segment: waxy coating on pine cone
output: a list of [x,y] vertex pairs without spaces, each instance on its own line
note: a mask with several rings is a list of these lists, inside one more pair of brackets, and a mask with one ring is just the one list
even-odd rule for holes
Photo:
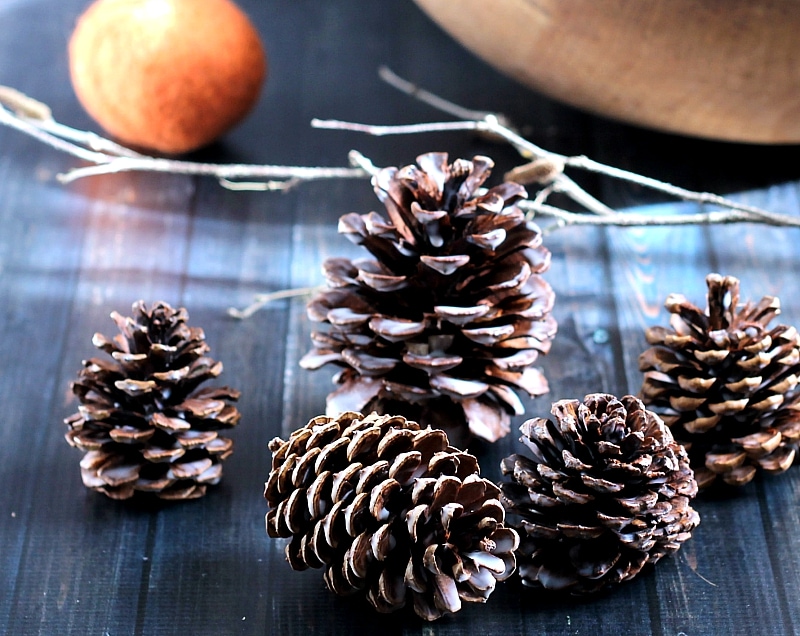
[[654,346],[640,355],[639,364],[644,374],[641,398],[664,419],[679,442],[686,445],[702,489],[718,479],[737,486],[750,482],[759,469],[772,473],[784,472],[794,463],[800,439],[800,391],[797,386],[800,373],[800,337],[794,327],[780,325],[770,328],[769,323],[780,311],[780,301],[767,295],[759,303],[739,305],[739,280],[711,273],[707,278],[708,306],[705,312],[678,294],[668,296],[665,306],[671,314],[670,327],[651,327],[646,332],[647,341]]
[[272,439],[272,469],[264,493],[270,508],[266,516],[267,533],[272,537],[292,537],[286,548],[286,558],[294,570],[325,567],[324,579],[330,590],[341,595],[362,593],[379,612],[393,612],[411,600],[416,614],[429,621],[460,610],[462,602],[486,602],[497,582],[507,578],[514,572],[518,534],[504,526],[505,511],[497,499],[499,488],[480,476],[476,458],[449,445],[445,432],[421,426],[400,416],[346,412],[335,418],[319,416],[291,434],[288,440]]
[[388,215],[348,213],[339,220],[339,232],[371,252],[373,259],[328,258],[323,267],[329,288],[310,301],[307,312],[312,320],[328,324],[327,330],[312,333],[313,349],[300,361],[303,368],[316,369],[329,362],[344,367],[335,380],[342,386],[328,396],[328,414],[360,409],[399,413],[439,426],[450,415],[456,427],[492,442],[510,432],[510,415],[525,413],[517,390],[536,396],[549,391],[545,377],[532,366],[539,354],[548,352],[557,327],[551,313],[555,297],[552,288],[540,275],[549,268],[550,253],[542,244],[541,232],[513,203],[527,196],[523,186],[508,181],[486,191],[480,189],[494,165],[486,156],[449,163],[446,153],[428,153],[417,158],[418,165],[382,169],[373,179],[373,186]]
[[223,365],[207,356],[209,349],[202,329],[187,326],[188,314],[184,308],[175,310],[166,303],[156,302],[149,309],[142,300],[132,305],[133,317],[125,317],[116,312],[110,314],[120,332],[112,340],[98,333],[92,338],[95,346],[110,355],[111,359],[94,358],[84,361],[78,380],[70,387],[80,402],[79,411],[65,420],[70,428],[66,435],[68,443],[86,452],[80,465],[84,485],[116,499],[127,499],[137,492],[152,493],[163,499],[193,499],[204,495],[208,484],[218,484],[222,474],[222,463],[232,452],[232,440],[219,436],[217,431],[237,425],[241,414],[230,402],[238,399],[239,392],[227,387],[197,388],[206,380],[218,377]]
[[590,394],[583,400],[563,400],[552,404],[554,420],[532,419],[522,424],[522,442],[531,450],[532,458],[514,454],[502,461],[502,472],[511,479],[501,484],[503,503],[509,513],[509,521],[519,532],[522,540],[517,554],[520,576],[526,585],[581,594],[592,592],[634,578],[647,563],[652,564],[679,548],[699,522],[699,516],[689,505],[698,489],[684,449],[675,442],[667,426],[632,395],[620,399],[608,394]]

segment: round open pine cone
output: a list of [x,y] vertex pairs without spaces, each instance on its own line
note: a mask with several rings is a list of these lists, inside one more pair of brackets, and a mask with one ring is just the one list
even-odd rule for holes
[[272,467],[264,492],[270,508],[265,518],[268,536],[292,538],[286,547],[286,557],[293,570],[325,567],[324,579],[329,589],[340,595],[363,594],[379,612],[393,612],[411,600],[416,614],[429,621],[460,610],[462,602],[485,602],[498,582],[513,574],[518,536],[504,525],[505,511],[497,499],[499,488],[480,476],[476,458],[451,446],[443,430],[425,428],[400,416],[345,412],[334,418],[319,415],[284,441],[278,437],[271,441]]
[[523,423],[521,441],[531,450],[532,458],[514,454],[502,461],[501,470],[510,479],[501,483],[503,503],[509,513],[509,522],[520,532],[521,542],[517,555],[522,583],[533,587],[569,591],[576,594],[590,593],[633,578],[646,566],[677,550],[700,521],[690,504],[698,489],[684,449],[675,442],[667,426],[634,396],[616,397],[605,394],[590,394],[583,400],[563,400],[552,404],[553,420],[535,418]]
[[128,499],[137,492],[152,493],[163,499],[192,499],[204,496],[208,484],[218,484],[222,474],[222,463],[232,452],[232,440],[219,436],[217,431],[237,425],[241,414],[230,402],[238,399],[239,392],[227,387],[197,388],[206,380],[217,377],[223,366],[206,355],[209,350],[202,329],[187,326],[188,314],[184,308],[176,310],[160,301],[148,308],[142,300],[132,305],[133,317],[125,317],[116,312],[110,314],[120,332],[111,340],[97,332],[93,338],[93,345],[111,356],[111,360],[95,358],[84,361],[78,380],[70,386],[80,403],[78,412],[64,420],[70,426],[66,436],[68,443],[86,452],[80,464],[83,483],[89,488],[103,493],[114,499]]
[[536,396],[549,391],[544,375],[532,366],[539,354],[548,352],[557,327],[551,313],[555,293],[541,276],[550,266],[550,253],[542,244],[541,232],[513,203],[527,196],[523,186],[508,181],[486,191],[480,189],[494,165],[488,157],[449,162],[445,152],[420,155],[415,165],[382,169],[373,179],[374,189],[389,218],[376,213],[344,215],[339,222],[339,232],[371,253],[374,259],[329,258],[323,265],[328,288],[310,301],[307,312],[312,320],[327,324],[327,330],[312,333],[313,349],[300,361],[303,368],[314,369],[331,362],[343,368],[336,378],[339,388],[328,396],[328,415],[350,410],[402,414],[421,423],[449,429],[452,441],[474,435],[492,442],[510,432],[510,415],[525,413],[517,390]]
[[644,374],[641,398],[656,411],[671,428],[676,439],[687,447],[701,489],[718,479],[737,486],[750,482],[760,468],[772,474],[788,470],[795,459],[800,438],[800,391],[797,386],[800,373],[800,337],[794,327],[779,325],[769,329],[770,321],[780,313],[780,300],[767,295],[756,304],[739,305],[739,282],[735,277],[710,274],[707,278],[707,309],[703,311],[679,294],[670,294],[665,303],[671,315],[669,327],[651,327],[646,332],[647,341],[653,346],[640,356],[639,365]]

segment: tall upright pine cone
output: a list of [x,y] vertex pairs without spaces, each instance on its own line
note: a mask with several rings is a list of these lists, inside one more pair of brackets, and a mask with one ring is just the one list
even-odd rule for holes
[[187,326],[188,314],[184,308],[176,310],[161,301],[148,308],[142,300],[132,305],[133,317],[124,317],[115,311],[111,315],[121,333],[110,339],[97,332],[93,338],[93,345],[111,356],[111,360],[95,358],[84,361],[78,380],[70,386],[80,403],[78,412],[65,420],[69,427],[66,437],[69,444],[86,452],[80,464],[84,485],[116,499],[126,499],[138,492],[153,493],[162,499],[192,499],[205,495],[207,484],[218,484],[222,473],[222,463],[232,452],[232,440],[218,435],[218,431],[238,424],[240,413],[230,402],[238,399],[239,392],[227,387],[198,388],[203,382],[220,374],[223,366],[206,355],[209,350],[202,329]]
[[781,312],[778,298],[767,296],[756,304],[739,305],[739,280],[711,273],[707,278],[708,308],[703,311],[678,294],[671,294],[666,301],[671,327],[651,327],[645,335],[652,347],[640,355],[639,364],[644,374],[641,398],[662,416],[678,441],[686,445],[701,487],[708,486],[718,477],[731,485],[743,485],[752,480],[758,468],[774,474],[784,471],[794,462],[800,440],[800,391],[797,384],[800,371],[800,338],[794,327],[779,325],[770,329],[769,322]]
[[684,449],[674,441],[670,431],[658,417],[631,395],[620,399],[604,394],[591,394],[580,400],[563,400],[552,404],[554,420],[532,419],[522,424],[522,442],[532,451],[533,459],[515,454],[502,461],[501,469],[511,480],[501,483],[502,501],[508,511],[510,523],[520,531],[521,543],[518,555],[520,576],[526,585],[583,594],[634,578],[647,565],[678,549],[699,522],[699,517],[689,504],[698,489]]
[[527,195],[523,187],[510,181],[485,191],[480,190],[494,163],[485,157],[449,162],[445,153],[428,153],[417,158],[417,165],[383,169],[372,179],[375,192],[386,208],[388,219],[377,213],[344,215],[339,222],[339,231],[371,253],[375,260],[330,258],[323,265],[329,288],[310,301],[307,312],[312,320],[328,324],[327,330],[312,333],[313,349],[300,361],[303,368],[314,369],[331,362],[344,368],[335,380],[342,386],[328,396],[328,415],[349,410],[400,413],[414,419],[449,429],[466,438],[465,431],[492,442],[510,432],[510,415],[525,412],[516,391],[522,389],[533,397],[549,391],[543,374],[531,366],[540,354],[548,351],[557,326],[551,314],[555,293],[540,275],[549,268],[550,253],[542,244],[541,231],[513,204]]
[[410,598],[416,613],[428,621],[459,610],[462,602],[486,602],[497,582],[510,576],[515,566],[516,532],[503,526],[505,512],[497,498],[499,489],[480,475],[476,458],[448,445],[447,435],[439,429],[421,429],[417,423],[398,416],[345,412],[334,418],[319,415],[284,441],[276,437],[270,444],[273,465],[264,492],[270,508],[266,516],[267,533],[272,537],[292,537],[286,548],[287,559],[294,570],[325,567],[324,579],[330,590],[341,595],[362,593],[379,612],[390,612],[403,607]]

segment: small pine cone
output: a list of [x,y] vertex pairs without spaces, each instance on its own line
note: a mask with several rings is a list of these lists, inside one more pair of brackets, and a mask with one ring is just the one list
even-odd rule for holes
[[331,258],[323,266],[329,287],[308,304],[309,318],[328,325],[327,331],[312,333],[313,348],[300,362],[305,369],[316,369],[329,362],[344,368],[336,379],[340,387],[328,396],[328,414],[358,410],[395,413],[451,430],[451,440],[469,437],[468,432],[491,442],[510,432],[510,415],[525,413],[517,390],[536,396],[549,391],[544,375],[532,366],[540,353],[548,353],[557,325],[550,313],[554,302],[554,291],[540,275],[549,268],[550,253],[542,244],[541,231],[513,204],[527,195],[522,186],[508,181],[485,192],[479,191],[494,165],[486,156],[449,163],[444,152],[418,156],[416,165],[381,170],[373,179],[374,190],[384,205],[389,219],[377,213],[344,215],[339,221],[339,232],[371,253],[375,260]]
[[677,293],[667,297],[666,307],[671,314],[670,327],[651,327],[646,332],[647,341],[653,346],[640,356],[639,365],[644,374],[641,393],[643,401],[656,411],[671,428],[676,439],[686,446],[701,488],[710,485],[719,477],[726,483],[738,486],[750,482],[759,468],[771,473],[781,473],[791,466],[796,456],[800,437],[800,391],[797,384],[800,371],[800,337],[794,327],[779,325],[770,329],[767,324],[781,311],[778,298],[766,296],[757,304],[739,305],[739,280],[711,273],[707,278],[709,307],[704,312]]
[[514,454],[502,461],[501,469],[512,480],[501,483],[502,501],[522,538],[518,554],[520,575],[525,585],[584,594],[634,578],[647,563],[654,564],[666,554],[676,551],[699,523],[699,515],[688,505],[698,489],[684,449],[674,441],[669,429],[633,395],[620,399],[604,394],[591,394],[580,400],[563,400],[555,403],[551,411],[556,421],[537,418],[523,423],[521,441],[532,451],[533,459]]
[[503,526],[505,512],[497,498],[500,489],[480,475],[476,458],[450,446],[444,431],[421,427],[404,417],[346,412],[335,418],[319,416],[291,434],[287,441],[276,438],[269,444],[273,454],[272,467],[264,492],[270,508],[265,518],[269,537],[292,537],[286,548],[287,560],[294,570],[325,567],[324,579],[329,589],[340,595],[362,593],[379,612],[392,612],[404,606],[409,597],[417,614],[428,621],[459,610],[462,602],[486,602],[497,582],[511,575],[515,567],[516,532]]
[[65,420],[69,427],[66,437],[69,444],[86,452],[80,465],[84,485],[116,499],[128,499],[137,492],[152,493],[163,499],[192,499],[205,495],[207,484],[218,484],[222,473],[222,463],[232,452],[232,440],[218,436],[217,431],[237,424],[241,414],[230,402],[238,399],[239,392],[227,387],[198,388],[203,382],[220,374],[223,366],[206,355],[209,350],[202,328],[187,327],[188,314],[184,308],[176,310],[161,301],[148,308],[142,300],[132,306],[133,317],[124,317],[115,311],[111,315],[121,333],[110,339],[97,332],[93,338],[93,345],[111,356],[112,360],[95,358],[84,361],[78,380],[70,387],[80,402],[79,411]]

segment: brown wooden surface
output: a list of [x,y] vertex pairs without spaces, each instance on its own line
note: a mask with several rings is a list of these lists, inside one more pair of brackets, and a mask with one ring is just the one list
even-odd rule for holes
[[795,0],[649,0],[643,3],[620,0],[486,0],[416,0],[439,24],[478,55],[520,81],[558,99],[627,122],[656,127],[662,130],[719,139],[767,143],[799,143],[800,134],[800,44],[797,35],[800,25],[800,4]]
[[[701,497],[697,502],[702,524],[680,553],[627,585],[595,599],[577,599],[532,593],[513,581],[500,586],[485,606],[473,606],[430,626],[407,614],[379,616],[361,599],[337,599],[325,589],[320,571],[293,573],[283,558],[283,543],[265,536],[262,490],[271,462],[266,443],[323,411],[332,372],[302,372],[296,361],[307,350],[309,327],[301,300],[276,302],[244,322],[227,317],[226,308],[246,305],[255,293],[320,283],[319,263],[327,256],[359,253],[335,229],[339,215],[380,208],[366,181],[305,184],[288,193],[230,193],[208,179],[148,174],[114,175],[62,186],[53,177],[78,163],[9,129],[0,129],[0,624],[0,632],[14,635],[239,634],[688,634],[790,634],[800,632],[800,536],[797,532],[800,471],[757,481],[735,496]],[[443,118],[376,79],[380,63],[468,107],[504,111],[535,142],[562,153],[581,154],[696,189],[730,192],[776,212],[800,214],[798,148],[716,144],[644,131],[581,114],[511,83],[450,40],[410,0],[383,3],[249,0],[242,2],[264,37],[273,73],[257,111],[224,141],[194,156],[202,160],[343,166],[349,148],[357,148],[381,165],[410,163],[422,151],[445,150],[455,157],[486,153],[496,158],[498,175],[518,161],[511,149],[460,133],[381,139],[310,129],[311,117],[338,118],[374,123],[412,123]],[[186,306],[193,325],[203,326],[215,357],[226,365],[221,380],[242,390],[242,424],[232,433],[236,446],[221,484],[200,501],[158,506],[112,501],[81,486],[78,453],[64,442],[62,419],[76,409],[67,390],[83,359],[93,354],[92,333],[114,334],[110,311],[126,311],[138,298]],[[542,365],[551,382],[551,395],[526,402],[530,416],[546,415],[551,401],[601,390],[621,394],[639,390],[638,356],[644,346],[643,327],[667,322],[661,303],[674,290],[702,302],[705,274],[712,270],[741,277],[743,296],[780,295],[785,323],[800,325],[798,231],[732,226],[613,230],[574,228],[554,232],[546,239],[554,260],[548,279],[556,289],[559,335]],[[92,125],[73,97],[67,78],[66,41],[84,0],[7,0],[0,4],[0,84],[11,85],[51,105],[58,120],[83,129]],[[662,203],[646,192],[578,174],[576,178],[611,204],[679,214],[694,210],[692,205]],[[485,475],[499,479],[499,458],[520,449],[516,432],[493,446],[475,445]]]

